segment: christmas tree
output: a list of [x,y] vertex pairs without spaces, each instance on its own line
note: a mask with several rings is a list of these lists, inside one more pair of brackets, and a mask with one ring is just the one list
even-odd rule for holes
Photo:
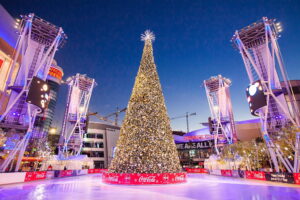
[[109,172],[114,173],[177,173],[181,171],[181,168],[170,125],[170,121],[167,112],[158,75],[154,61],[152,43],[155,38],[152,32],[146,31],[141,38],[145,43],[139,69],[123,123],[121,128],[120,135],[117,145],[114,158],[109,168]]

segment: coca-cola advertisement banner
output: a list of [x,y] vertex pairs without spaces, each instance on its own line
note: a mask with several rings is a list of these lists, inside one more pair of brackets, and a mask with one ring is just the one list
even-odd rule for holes
[[265,173],[266,180],[269,181],[277,182],[288,183],[295,183],[293,173]]
[[208,173],[208,170],[203,168],[186,168],[186,171],[189,173]]
[[294,178],[294,181],[296,184],[300,184],[300,173],[295,173],[293,174]]
[[58,177],[64,177],[73,176],[73,170],[61,170],[63,171],[59,171]]
[[254,171],[246,171],[245,174],[246,174],[246,178],[249,179],[264,180],[266,180],[265,173],[266,172]]
[[232,170],[221,170],[221,175],[223,176],[227,176],[232,177]]
[[88,174],[101,173],[109,171],[106,169],[88,169]]
[[55,177],[55,173],[54,175],[55,172],[53,171],[47,171],[46,174],[46,179],[51,179]]
[[186,182],[186,174],[187,173],[184,172],[180,173],[162,173],[158,174],[154,173],[140,174],[128,174],[122,173],[124,174],[112,173],[103,173],[102,180],[104,183],[117,184],[136,185],[157,184],[170,184],[181,183]]
[[34,172],[26,172],[25,178],[25,182],[31,181],[40,180],[46,179],[46,173],[48,172],[44,171],[38,171]]

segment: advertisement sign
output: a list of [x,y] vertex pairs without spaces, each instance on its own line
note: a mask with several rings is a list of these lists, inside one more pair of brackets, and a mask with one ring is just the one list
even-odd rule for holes
[[213,175],[217,175],[221,176],[222,174],[221,175],[221,170],[216,169],[208,171],[211,172],[209,173]]
[[286,183],[295,183],[293,173],[265,173],[265,177],[267,181],[279,182]]
[[73,174],[73,176],[84,175],[88,174],[88,169],[84,169],[80,170],[73,170],[72,176]]
[[25,178],[25,182],[31,181],[40,180],[46,179],[46,176],[47,172],[45,171],[38,171],[34,172],[26,172]]
[[245,178],[245,171],[241,170],[232,170],[232,176],[234,177]]
[[84,175],[88,174],[88,170],[87,169],[83,169],[81,170],[77,170],[77,175]]
[[213,141],[203,141],[199,142],[194,142],[184,143],[180,143],[176,144],[177,149],[180,150],[198,149],[209,148],[213,147],[214,143]]
[[209,170],[202,168],[186,168],[186,171],[189,173],[206,173],[207,175],[208,171]]
[[300,184],[300,173],[295,173],[293,174],[294,178],[294,181],[296,184]]
[[181,183],[186,182],[186,173],[182,172],[184,173],[166,173],[154,174],[156,173],[150,174],[129,174],[121,173],[123,174],[115,173],[104,173],[102,179],[103,183],[117,184],[136,185],[157,184],[168,184]]
[[73,170],[61,170],[58,177],[66,177],[73,176]]
[[100,169],[100,173],[103,173],[108,172],[108,169]]
[[107,169],[88,169],[88,174],[101,173],[106,172],[109,170]]
[[[204,135],[200,134],[202,135],[194,135],[184,136],[184,140],[188,141],[193,140],[214,140],[214,135],[208,134]],[[197,134],[197,132],[194,133]]]
[[224,176],[232,177],[232,170],[221,170],[221,175]]
[[246,174],[246,178],[249,179],[262,180],[266,180],[265,173],[266,172],[252,171],[246,171],[245,174]]
[[46,174],[46,179],[51,179],[55,177],[55,172],[53,171],[47,171]]

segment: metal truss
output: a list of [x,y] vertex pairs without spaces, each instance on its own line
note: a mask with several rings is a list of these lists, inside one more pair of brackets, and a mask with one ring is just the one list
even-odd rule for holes
[[60,141],[61,148],[60,149],[60,155],[62,158],[71,156],[72,155],[79,155],[81,152],[83,141],[83,135],[87,132],[83,129],[87,128],[86,125],[87,115],[89,104],[91,98],[92,92],[96,84],[95,80],[86,76],[86,75],[77,74],[69,78],[68,78],[66,82],[69,86],[66,109],[63,123],[62,127],[62,131]]
[[[13,162],[16,156],[18,157],[16,162],[15,171],[18,171],[20,166],[21,161],[29,140],[32,134],[33,125],[35,120],[36,114],[41,111],[38,107],[28,104],[25,102],[30,84],[33,77],[36,76],[46,81],[50,65],[57,50],[63,43],[63,42],[66,37],[61,27],[57,27],[33,14],[29,14],[22,17],[19,29],[19,35],[16,46],[6,86],[6,91],[11,89],[10,100],[6,109],[0,119],[3,123],[13,128],[13,127],[22,125],[26,131],[26,132],[22,139],[18,142],[13,150],[9,154],[5,161],[0,167],[0,171],[5,171],[9,165],[13,166]],[[11,83],[13,72],[17,62],[21,65],[20,66],[15,82]]]
[[[290,124],[291,123],[298,127],[299,127],[299,111],[293,94],[291,88],[283,62],[280,50],[277,41],[281,28],[276,24],[274,19],[269,19],[265,17],[259,21],[250,25],[245,28],[235,32],[232,40],[234,47],[238,49],[243,59],[250,83],[260,80],[266,97],[267,105],[256,111],[256,113],[260,116],[262,128],[262,133],[265,140],[273,163],[276,171],[279,172],[279,166],[278,161],[281,161],[289,172],[299,172],[299,132],[297,135],[295,147],[294,167],[288,159],[284,157],[280,148],[274,144],[270,136],[271,136],[279,132],[281,128]],[[282,78],[285,89],[283,90],[280,80]],[[286,103],[290,101],[290,105]],[[287,100],[285,99],[285,93]]]
[[[232,109],[231,99],[230,97],[229,88],[231,84],[230,80],[219,75],[204,81],[204,84],[209,105],[212,117],[214,131],[213,132],[215,140],[215,148],[217,153],[219,154],[218,145],[220,136],[225,136],[226,140],[228,144],[232,144],[233,142],[237,141],[235,124]],[[220,135],[219,130],[222,130]]]

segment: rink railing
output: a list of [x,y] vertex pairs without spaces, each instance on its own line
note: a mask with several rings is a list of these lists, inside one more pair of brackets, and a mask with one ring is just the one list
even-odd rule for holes
[[185,168],[185,170],[189,173],[201,173],[215,175],[221,176],[232,177],[250,179],[268,181],[286,183],[295,184],[299,184],[300,186],[300,173],[283,173],[269,172],[255,171],[235,170],[211,170],[200,168]]
[[0,173],[0,185],[16,183],[29,182],[29,181],[44,180],[49,179],[66,177],[83,175],[101,173],[102,173],[108,170],[106,169],[84,169],[80,170],[61,170],[45,171],[25,172],[18,172],[4,173]]
[[[186,168],[185,170],[189,173],[202,173],[221,176],[241,178],[259,180],[277,182],[295,184],[300,184],[300,173],[276,173],[256,171],[232,170],[211,170],[199,168]],[[26,182],[40,180],[45,180],[50,179],[67,177],[84,175],[91,174],[100,174],[107,171],[107,169],[85,169],[81,170],[59,170],[47,171],[25,172],[18,172],[4,173],[0,173],[0,185]]]

